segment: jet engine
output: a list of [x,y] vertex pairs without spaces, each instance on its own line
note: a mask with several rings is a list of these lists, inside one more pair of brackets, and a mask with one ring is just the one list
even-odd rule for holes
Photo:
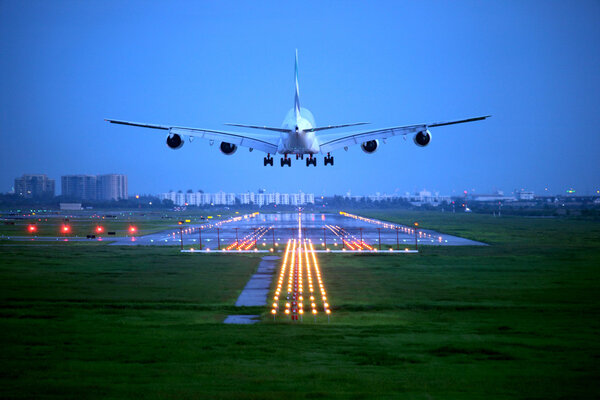
[[427,130],[423,131],[419,131],[414,137],[413,140],[416,145],[420,147],[424,147],[428,145],[430,143],[431,139],[431,133]]
[[180,135],[176,134],[172,134],[167,137],[166,142],[167,146],[172,149],[174,150],[179,149],[184,145],[184,141],[182,137]]
[[366,153],[374,153],[377,149],[379,145],[379,144],[378,140],[372,140],[364,142],[361,145],[361,149]]
[[231,155],[235,153],[237,150],[237,145],[226,142],[221,142],[220,146],[220,150],[223,154],[227,155]]

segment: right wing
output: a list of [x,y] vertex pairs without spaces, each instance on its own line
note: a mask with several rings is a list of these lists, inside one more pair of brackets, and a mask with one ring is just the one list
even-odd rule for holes
[[374,130],[351,133],[332,138],[328,138],[320,137],[320,149],[322,153],[328,153],[336,149],[366,142],[371,140],[384,139],[395,136],[404,136],[409,134],[427,130],[429,128],[476,121],[483,120],[491,116],[483,116],[474,118],[445,122],[439,122],[386,128]]
[[151,124],[109,119],[104,119],[111,123],[125,125],[141,127],[167,131],[168,134],[175,134],[183,136],[196,137],[211,140],[230,143],[240,146],[256,149],[268,153],[275,154],[277,151],[277,144],[266,138],[253,137],[241,133],[220,131],[204,129]]
[[333,125],[320,127],[316,127],[308,130],[305,132],[315,132],[325,130],[340,128],[354,126],[369,124],[368,122],[361,122],[357,123],[353,123],[338,125]]

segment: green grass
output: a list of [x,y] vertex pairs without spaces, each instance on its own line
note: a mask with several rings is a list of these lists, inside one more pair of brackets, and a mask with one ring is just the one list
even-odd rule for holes
[[[302,325],[272,321],[267,309],[232,307],[238,295],[261,259],[253,255],[183,255],[170,248],[124,248],[112,246],[0,246],[0,339],[4,349],[0,353],[0,385],[2,397],[118,398],[133,397],[158,398],[275,399],[285,398],[538,399],[599,398],[600,347],[597,338],[600,327],[599,287],[600,269],[600,222],[592,220],[556,219],[496,218],[481,215],[395,212],[370,215],[403,223],[419,220],[421,226],[490,243],[484,247],[422,247],[420,255],[318,255],[333,314],[329,325],[321,315],[315,324],[309,316]],[[221,323],[225,315],[262,312],[263,323],[252,326],[230,326]]]

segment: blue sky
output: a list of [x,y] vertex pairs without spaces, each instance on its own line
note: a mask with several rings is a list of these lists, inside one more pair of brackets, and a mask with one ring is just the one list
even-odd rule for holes
[[[326,2],[240,2],[0,1],[0,129],[2,153],[0,191],[10,191],[14,178],[24,173],[46,173],[59,181],[61,174],[127,173],[131,193],[154,193],[171,189],[239,192],[264,188],[270,191],[306,191],[318,194],[416,191],[427,187],[448,194],[474,189],[480,193],[521,188],[559,193],[573,186],[579,193],[600,190],[600,73],[600,2],[588,1]],[[335,153],[335,167],[308,168],[299,162],[288,168],[262,166],[262,154],[241,149],[229,158],[199,139],[174,152],[166,147],[163,132],[107,124],[105,118],[220,129],[227,122],[279,126],[293,102],[294,51],[299,51],[301,105],[311,110],[319,125],[366,121],[374,128],[493,114],[488,121],[432,129],[433,141],[427,148],[417,148],[410,139],[392,138],[373,155],[364,154],[358,147]]]

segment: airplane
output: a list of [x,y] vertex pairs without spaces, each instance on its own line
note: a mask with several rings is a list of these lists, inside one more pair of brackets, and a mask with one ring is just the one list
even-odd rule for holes
[[295,66],[295,87],[294,106],[287,114],[280,128],[275,127],[226,123],[225,125],[243,128],[261,130],[278,133],[278,136],[264,136],[235,132],[143,123],[111,119],[104,119],[112,123],[167,131],[166,145],[172,149],[181,149],[187,137],[190,142],[196,137],[210,140],[211,146],[215,141],[220,142],[219,149],[225,155],[233,155],[240,146],[249,148],[250,152],[255,149],[268,153],[263,162],[264,166],[273,166],[274,162],[272,154],[281,154],[280,165],[291,167],[291,155],[295,155],[296,159],[303,159],[306,155],[306,166],[317,165],[316,154],[324,154],[324,166],[334,165],[334,158],[330,152],[342,148],[348,150],[348,146],[360,144],[361,149],[367,153],[374,153],[379,147],[379,140],[385,141],[392,136],[403,136],[406,140],[406,135],[413,134],[413,142],[420,147],[426,147],[430,142],[432,137],[429,128],[479,121],[490,117],[489,115],[445,122],[426,123],[346,133],[332,136],[323,135],[322,132],[328,130],[368,124],[363,122],[324,126],[317,126],[311,111],[300,106],[298,75],[298,53],[296,49]]

